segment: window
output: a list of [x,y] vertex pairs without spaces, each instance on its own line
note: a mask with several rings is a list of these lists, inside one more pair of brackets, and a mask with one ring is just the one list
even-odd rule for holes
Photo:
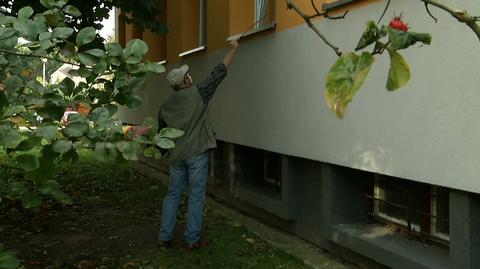
[[206,0],[190,0],[182,9],[182,45],[181,52],[178,57],[182,57],[198,51],[204,50],[206,47]]
[[282,186],[281,181],[282,174],[281,173],[281,155],[276,153],[271,152],[239,145],[235,145],[234,150],[235,174],[235,181],[238,185],[261,191],[267,191],[267,192],[280,194]]
[[373,196],[370,196],[373,202],[373,210],[372,214],[374,218],[380,221],[395,225],[404,229],[411,234],[420,236],[430,240],[445,243],[449,241],[449,198],[448,189],[430,185],[377,174],[375,177]]
[[271,0],[232,0],[230,3],[230,27],[229,31],[230,35],[230,39],[243,35],[253,34],[263,30],[270,29],[275,27],[274,16],[274,5],[275,1]]

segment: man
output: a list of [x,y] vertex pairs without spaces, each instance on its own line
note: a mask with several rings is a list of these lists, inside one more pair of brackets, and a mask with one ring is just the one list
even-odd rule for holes
[[161,246],[167,248],[172,246],[173,231],[175,227],[177,213],[182,193],[186,185],[189,184],[189,197],[186,224],[185,239],[187,249],[199,249],[203,244],[201,236],[206,183],[208,172],[209,155],[207,151],[217,147],[209,115],[208,105],[218,86],[225,77],[229,66],[238,47],[238,40],[232,40],[229,44],[229,50],[222,63],[218,64],[208,78],[197,85],[194,85],[187,64],[168,72],[167,81],[176,92],[167,99],[161,107],[159,113],[160,126],[176,128],[184,131],[184,135],[176,141],[176,147],[169,150],[170,170],[170,181],[168,194],[164,199],[162,213],[162,220],[159,238]]

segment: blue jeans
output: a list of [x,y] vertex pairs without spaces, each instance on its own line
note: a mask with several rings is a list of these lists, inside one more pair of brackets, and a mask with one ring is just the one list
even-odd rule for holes
[[189,244],[197,242],[201,236],[204,203],[205,197],[206,184],[208,173],[209,155],[208,151],[197,155],[187,160],[174,163],[170,165],[170,181],[168,193],[164,199],[163,204],[161,224],[159,239],[163,241],[168,241],[172,240],[181,196],[185,187],[188,182],[189,188],[189,197],[187,215],[185,237],[185,241]]

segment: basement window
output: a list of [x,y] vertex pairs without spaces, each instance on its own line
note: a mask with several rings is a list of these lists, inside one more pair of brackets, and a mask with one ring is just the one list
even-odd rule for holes
[[371,215],[378,221],[399,227],[411,235],[417,236],[427,240],[441,243],[448,244],[449,240],[449,196],[448,189],[427,184],[415,182],[393,177],[376,174],[373,193],[373,196],[367,195],[371,200],[373,204]]
[[241,186],[265,192],[281,194],[282,185],[281,176],[282,178],[281,169],[281,155],[279,154],[254,148],[243,146],[235,145],[234,150],[235,174],[235,183]]

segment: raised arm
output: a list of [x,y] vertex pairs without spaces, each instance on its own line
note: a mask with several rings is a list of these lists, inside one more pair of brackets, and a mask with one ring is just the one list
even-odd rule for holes
[[207,78],[207,79],[198,84],[198,89],[203,99],[205,104],[208,104],[210,100],[213,96],[218,86],[223,80],[227,74],[227,70],[233,58],[238,47],[238,40],[233,40],[228,43],[229,50],[223,61],[216,66],[212,72]]
[[237,39],[234,39],[229,42],[228,41],[229,50],[223,61],[224,64],[227,69],[231,63],[234,56],[239,45]]

